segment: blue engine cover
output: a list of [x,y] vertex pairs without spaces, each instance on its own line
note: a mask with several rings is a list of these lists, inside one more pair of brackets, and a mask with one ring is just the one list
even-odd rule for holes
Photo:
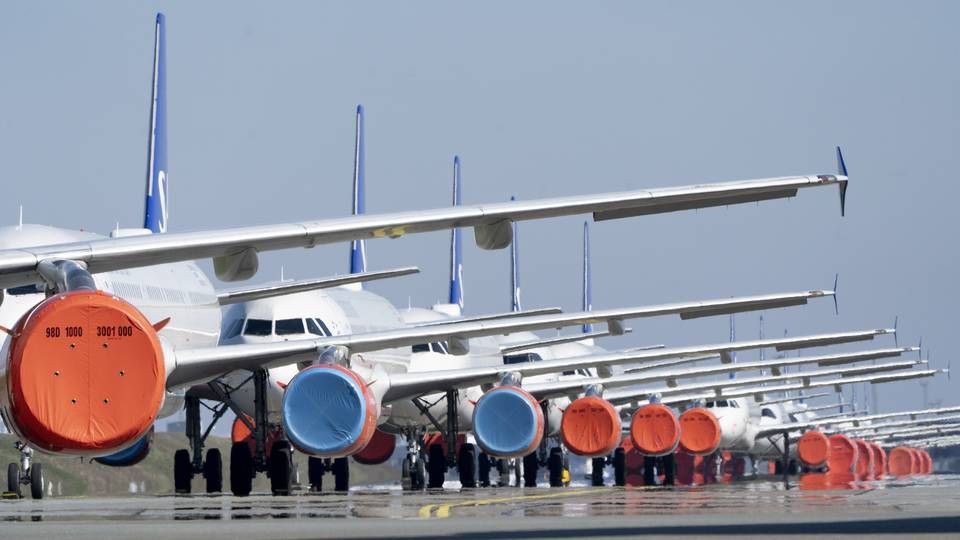
[[473,417],[474,434],[479,445],[489,455],[506,458],[528,455],[540,442],[543,432],[543,416],[541,407],[523,390],[513,387],[499,387],[484,394],[475,406]]
[[110,455],[96,458],[93,458],[95,462],[108,466],[119,467],[132,466],[141,462],[149,453],[152,443],[154,432],[154,428],[152,427],[147,433],[133,445],[125,449]]
[[303,370],[294,377],[286,388],[282,404],[282,421],[285,434],[292,444],[304,453],[324,457],[342,457],[363,448],[355,448],[369,422],[365,389],[345,370],[332,367],[318,367]]

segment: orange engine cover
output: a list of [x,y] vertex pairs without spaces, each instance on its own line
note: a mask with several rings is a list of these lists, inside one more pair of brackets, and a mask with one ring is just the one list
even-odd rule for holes
[[680,440],[680,448],[688,453],[696,455],[706,455],[715,452],[719,447],[722,433],[720,423],[714,414],[705,408],[698,407],[687,410],[681,415],[679,420],[681,429]]
[[855,442],[849,438],[841,434],[834,434],[829,437],[831,446],[830,453],[828,460],[828,467],[831,473],[850,473],[855,472],[859,454],[858,448]]
[[621,441],[622,427],[618,412],[608,401],[596,396],[587,396],[576,400],[564,410],[561,423],[561,437],[564,444],[574,453],[581,456],[592,457],[606,456],[612,452]]
[[797,443],[797,453],[798,457],[803,464],[812,467],[819,467],[825,464],[830,456],[830,442],[827,436],[818,431],[808,431],[801,437]]
[[124,300],[99,291],[73,291],[52,296],[41,302],[22,318],[15,327],[8,348],[7,388],[11,419],[20,435],[36,448],[52,452],[97,455],[108,454],[142,437],[152,425],[162,403],[165,383],[165,368],[162,348],[155,330],[139,310]]
[[648,456],[660,456],[674,452],[680,440],[680,426],[676,414],[668,406],[657,403],[652,403],[639,408],[634,414],[631,420],[630,433],[630,440],[635,448],[642,454]]

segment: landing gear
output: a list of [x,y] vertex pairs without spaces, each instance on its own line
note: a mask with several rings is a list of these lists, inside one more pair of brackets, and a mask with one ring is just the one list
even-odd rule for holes
[[402,465],[401,485],[404,490],[420,491],[424,489],[426,481],[426,471],[425,462],[422,449],[422,434],[419,430],[409,429],[404,431],[404,435],[407,445],[407,453]]
[[335,491],[340,492],[345,492],[349,490],[349,463],[348,458],[336,458],[333,463],[332,470],[334,477]]
[[189,450],[181,449],[175,452],[174,457],[174,483],[175,493],[180,494],[189,494],[191,491],[191,480],[193,476],[193,467],[190,458]]
[[655,465],[657,458],[650,456],[644,456],[643,465],[643,486],[651,486],[656,485],[656,476]]
[[601,457],[599,458],[593,458],[591,463],[592,467],[591,474],[591,486],[604,486],[604,471],[606,464],[606,458]]
[[670,453],[661,457],[661,461],[663,470],[665,476],[664,485],[674,486],[675,482],[676,467],[675,464],[675,453]]
[[479,482],[480,487],[488,487],[491,485],[490,480],[490,473],[492,466],[490,458],[485,452],[481,452],[477,459]]
[[232,444],[231,451],[230,476],[231,486],[231,492],[236,496],[248,496],[252,489],[252,483],[255,472],[249,446],[246,442],[238,442]]
[[445,477],[447,467],[446,460],[442,445],[438,444],[431,444],[428,451],[428,467],[429,473],[428,484],[428,488],[433,489],[442,488]]
[[206,482],[206,493],[221,493],[223,490],[223,471],[222,458],[220,450],[216,448],[212,448],[207,451],[205,460],[203,466],[203,476]]
[[535,452],[528,455],[523,458],[523,487],[537,487],[537,479],[539,463],[539,459],[536,452]]
[[[207,493],[222,493],[223,481],[222,458],[219,449],[210,449],[206,454],[206,460],[204,460],[203,448],[206,439],[218,421],[228,409],[228,403],[223,403],[215,407],[210,407],[202,403],[198,397],[186,396],[185,401],[186,428],[185,432],[190,450],[180,449],[175,452],[174,459],[174,487],[177,494],[191,494],[191,483],[194,476],[200,473],[206,480],[205,487]],[[202,430],[200,411],[201,404],[213,412],[213,418],[206,430]]]
[[22,486],[29,485],[32,499],[43,499],[45,483],[43,473],[42,464],[32,462],[33,450],[17,440],[15,447],[20,453],[20,463],[8,463],[7,476],[7,491],[13,493],[18,498],[23,498]]
[[[473,488],[477,487],[476,470],[476,450],[473,444],[469,443],[464,443],[461,447],[458,458],[458,471],[460,483],[463,488]],[[489,465],[487,472],[489,476]],[[489,484],[489,477],[486,482]]]
[[564,465],[564,457],[562,448],[558,447],[554,447],[550,451],[548,462],[549,483],[551,487],[562,487],[564,483],[563,473],[565,468]]
[[614,477],[616,486],[622,487],[626,485],[626,452],[624,448],[619,447],[614,450],[613,461]]
[[[503,459],[496,459],[496,467],[498,474],[498,478],[497,487],[506,487],[511,485],[510,481],[511,467],[510,461]],[[520,486],[520,473],[518,467],[515,474],[516,480],[516,485]]]
[[268,472],[270,479],[272,494],[276,496],[285,496],[291,494],[293,468],[291,450],[288,441],[275,441],[272,447],[268,463]]
[[311,492],[318,493],[322,491],[322,483],[324,471],[324,464],[322,458],[310,457],[308,459],[308,478]]

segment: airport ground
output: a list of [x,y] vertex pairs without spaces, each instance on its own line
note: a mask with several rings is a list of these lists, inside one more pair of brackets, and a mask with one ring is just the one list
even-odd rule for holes
[[854,484],[851,489],[809,490],[770,478],[695,487],[657,488],[498,488],[467,490],[449,489],[408,494],[395,489],[354,490],[346,494],[329,493],[274,497],[265,494],[242,498],[227,496],[136,496],[120,498],[68,497],[0,502],[0,537],[21,539],[50,538],[94,539],[120,537],[151,539],[168,538],[203,538],[207,540],[244,537],[278,539],[311,538],[630,538],[642,536],[681,538],[722,538],[782,535],[800,538],[821,538],[862,536],[915,537],[920,535],[960,537],[960,475],[941,474],[924,477],[896,478]]

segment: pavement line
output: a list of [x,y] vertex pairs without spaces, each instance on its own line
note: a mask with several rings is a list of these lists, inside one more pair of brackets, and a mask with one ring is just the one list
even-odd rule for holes
[[610,491],[610,488],[595,488],[597,489],[577,490],[566,490],[562,492],[542,495],[525,495],[509,497],[481,499],[466,502],[449,504],[434,504],[426,505],[420,508],[418,513],[419,517],[424,518],[434,517],[443,519],[449,517],[451,509],[456,507],[479,506],[519,501],[527,501],[576,496]]

